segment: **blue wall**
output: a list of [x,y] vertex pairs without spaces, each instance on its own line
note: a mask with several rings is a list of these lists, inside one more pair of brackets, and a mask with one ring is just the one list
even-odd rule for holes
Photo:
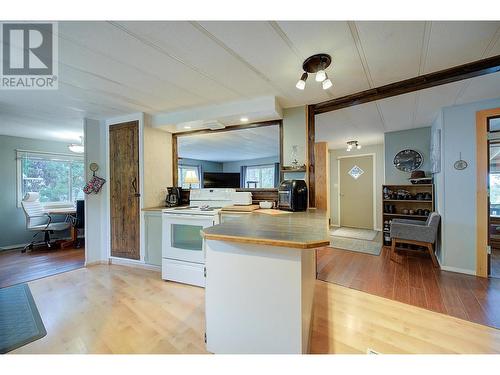
[[394,166],[393,161],[396,154],[400,151],[406,149],[413,149],[421,153],[423,157],[423,165],[419,168],[425,171],[426,175],[430,175],[430,143],[431,127],[424,127],[420,128],[384,133],[385,161],[385,184],[409,184],[410,173],[404,172],[399,170]]
[[178,163],[179,165],[200,166],[202,167],[203,172],[222,172],[223,170],[223,163],[219,162],[208,161],[185,158],[181,158],[183,159],[179,159]]
[[[476,265],[476,192],[477,188],[476,167],[476,111],[500,107],[500,98],[443,108],[439,118],[434,123],[434,128],[441,129],[441,172],[434,175],[436,194],[438,198],[437,207],[442,216],[441,235],[441,249],[440,260],[443,268],[458,272],[475,273]],[[462,159],[467,161],[468,167],[461,171],[454,169],[453,165],[459,158],[459,153],[463,154]]]
[[21,207],[17,207],[17,176],[16,149],[21,149],[33,151],[39,151],[63,153],[69,153],[67,146],[69,142],[58,142],[33,139],[0,135],[0,174],[1,178],[0,189],[0,251],[3,248],[26,244],[30,241],[33,234],[25,229],[25,217]]
[[241,171],[241,166],[252,166],[279,163],[279,155],[271,157],[254,159],[237,161],[227,162],[223,162],[223,172],[240,173]]

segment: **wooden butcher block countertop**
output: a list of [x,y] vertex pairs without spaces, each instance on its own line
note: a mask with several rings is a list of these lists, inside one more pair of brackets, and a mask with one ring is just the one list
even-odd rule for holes
[[295,212],[285,215],[266,215],[254,213],[219,224],[202,230],[202,234],[205,239],[273,246],[303,249],[311,249],[329,245],[330,242],[328,234],[328,218],[325,211],[312,209],[304,212]]

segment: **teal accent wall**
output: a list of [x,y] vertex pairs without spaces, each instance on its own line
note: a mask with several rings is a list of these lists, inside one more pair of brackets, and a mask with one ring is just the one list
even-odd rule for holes
[[420,128],[412,129],[401,131],[389,132],[384,134],[385,158],[385,184],[409,184],[410,173],[404,172],[399,170],[394,166],[393,161],[396,154],[400,151],[406,149],[412,149],[421,153],[423,157],[423,165],[418,169],[425,171],[427,176],[430,176],[430,147],[431,127],[424,127]]
[[221,162],[217,162],[201,160],[191,159],[187,158],[183,158],[178,160],[178,165],[200,166],[201,166],[204,173],[205,172],[222,172],[223,170],[223,163]]
[[62,153],[70,153],[67,146],[70,142],[58,142],[0,135],[0,174],[1,178],[0,189],[0,250],[18,245],[23,245],[30,242],[33,232],[25,230],[25,217],[21,207],[17,207],[17,176],[16,149],[21,149],[33,151],[38,151]]

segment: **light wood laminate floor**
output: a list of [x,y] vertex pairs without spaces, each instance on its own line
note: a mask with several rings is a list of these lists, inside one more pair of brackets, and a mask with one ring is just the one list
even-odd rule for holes
[[[98,265],[34,281],[29,284],[48,333],[46,337],[18,349],[14,353],[205,353],[204,335],[204,289],[175,283],[162,281],[158,272],[114,265]],[[325,282],[316,281],[315,308],[312,331],[311,348],[312,353],[366,353],[368,348],[384,353],[500,353],[500,331],[456,318]]]

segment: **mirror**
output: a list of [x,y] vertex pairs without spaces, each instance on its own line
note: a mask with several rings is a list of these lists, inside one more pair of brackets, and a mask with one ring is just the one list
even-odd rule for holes
[[281,137],[281,123],[258,126],[239,126],[235,129],[228,129],[213,131],[197,131],[186,134],[177,134],[177,185],[185,189],[208,188],[270,189],[278,188],[280,181]]

